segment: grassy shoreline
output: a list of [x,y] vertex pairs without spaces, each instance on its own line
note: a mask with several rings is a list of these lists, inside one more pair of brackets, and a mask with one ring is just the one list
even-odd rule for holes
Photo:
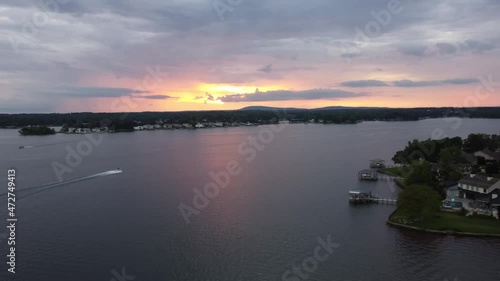
[[388,175],[397,177],[401,177],[402,175],[402,168],[400,167],[393,167],[389,168],[382,168],[377,170],[377,172]]
[[498,235],[500,238],[500,221],[492,218],[468,217],[454,213],[441,212],[433,218],[426,221],[423,221],[411,223],[404,223],[400,222],[406,217],[397,210],[389,217],[389,222],[393,223],[400,226],[405,226],[419,230],[437,232],[441,232],[447,234],[452,233],[456,234],[477,235]]

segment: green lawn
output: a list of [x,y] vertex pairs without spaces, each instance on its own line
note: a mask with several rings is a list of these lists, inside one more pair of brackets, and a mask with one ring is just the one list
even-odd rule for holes
[[390,168],[383,168],[378,170],[379,172],[393,176],[402,176],[403,172],[404,172],[404,168],[400,167],[394,167]]
[[[447,231],[477,233],[480,234],[500,234],[500,221],[490,218],[468,217],[453,213],[441,212],[436,217],[423,222],[419,222],[407,225],[411,226],[423,228],[431,230]],[[391,217],[391,221],[398,222],[398,218],[405,217],[397,212]]]

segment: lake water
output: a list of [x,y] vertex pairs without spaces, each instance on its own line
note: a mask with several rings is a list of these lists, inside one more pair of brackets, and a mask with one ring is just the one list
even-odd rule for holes
[[[0,280],[45,281],[114,280],[156,281],[163,280],[281,280],[284,273],[287,280],[405,280],[409,281],[434,280],[500,280],[500,240],[433,235],[391,228],[384,223],[395,207],[386,205],[349,206],[348,191],[357,188],[368,189],[379,196],[396,197],[398,191],[391,182],[359,183],[356,172],[367,167],[369,158],[381,158],[389,161],[394,154],[413,138],[424,139],[443,133],[448,136],[466,136],[470,133],[500,133],[499,120],[465,119],[459,123],[441,119],[412,122],[370,122],[353,125],[292,124],[270,137],[268,127],[246,127],[197,130],[156,131],[101,135],[102,139],[76,167],[61,176],[65,182],[120,168],[124,173],[90,178],[54,187],[21,199],[39,189],[21,192],[23,188],[38,187],[58,180],[51,164],[56,162],[66,165],[67,149],[86,151],[87,135],[65,135],[20,137],[15,130],[0,130],[0,193],[7,192],[7,169],[15,167],[17,176],[16,274],[7,273],[6,240],[1,241]],[[225,171],[228,164],[238,164],[239,174],[230,177],[230,181],[208,205],[186,223],[178,208],[181,203],[193,206],[194,188],[201,189],[213,180],[209,173]],[[327,257],[315,264],[309,259],[309,272],[293,273],[293,267],[314,256],[315,249],[328,237],[339,246]],[[268,143],[260,143],[254,159],[250,159],[248,138],[260,134]],[[0,203],[0,229],[6,229],[7,199],[3,196]],[[114,275],[126,273],[128,279]],[[19,149],[21,145],[32,148]]]

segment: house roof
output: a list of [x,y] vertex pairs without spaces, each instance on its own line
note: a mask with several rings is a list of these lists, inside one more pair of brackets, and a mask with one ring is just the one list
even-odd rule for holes
[[459,181],[460,184],[464,184],[476,186],[486,188],[488,188],[500,181],[500,179],[481,175],[472,175],[469,177],[464,178]]
[[458,185],[453,185],[455,186],[448,187],[446,190],[450,191],[455,190],[459,190],[459,189]]
[[497,160],[498,161],[500,161],[500,152],[495,152],[488,150],[481,150],[483,151],[479,151]]

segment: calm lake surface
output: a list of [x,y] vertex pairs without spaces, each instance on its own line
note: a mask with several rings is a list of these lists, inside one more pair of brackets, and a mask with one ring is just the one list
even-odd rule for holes
[[[124,173],[79,180],[19,199],[39,189],[21,192],[25,188],[41,186],[58,181],[51,164],[55,161],[65,164],[68,147],[74,150],[87,137],[83,135],[63,135],[22,137],[14,130],[0,130],[0,193],[7,192],[7,169],[15,168],[17,172],[17,259],[16,274],[7,273],[6,240],[0,242],[1,251],[0,280],[44,281],[119,280],[112,274],[125,271],[128,276],[135,276],[135,281],[182,280],[282,280],[282,274],[312,256],[320,238],[326,240],[330,234],[331,241],[340,245],[325,261],[320,261],[307,280],[416,280],[500,280],[500,240],[432,235],[396,229],[385,225],[386,220],[395,207],[386,205],[348,206],[348,190],[359,188],[369,189],[379,196],[396,197],[398,191],[391,182],[358,183],[357,172],[367,167],[369,158],[380,158],[390,161],[394,153],[414,138],[423,139],[438,136],[439,128],[447,136],[466,136],[470,133],[500,133],[499,120],[464,119],[459,122],[441,119],[412,122],[370,122],[353,125],[326,125],[300,124],[288,125],[257,153],[253,161],[248,161],[249,154],[240,154],[238,147],[252,136],[256,136],[267,127],[245,127],[202,130],[156,131],[101,135],[102,139],[71,173],[64,173],[63,180],[69,181],[120,168]],[[207,183],[213,182],[209,172],[224,171],[231,160],[238,162],[241,173],[230,178],[230,183],[197,215],[190,216],[191,224],[186,224],[178,208],[181,202],[193,206],[193,187],[202,190]],[[0,227],[5,235],[7,200],[4,195],[0,200]],[[289,280],[305,280],[292,273]],[[33,147],[19,150],[20,145]]]

